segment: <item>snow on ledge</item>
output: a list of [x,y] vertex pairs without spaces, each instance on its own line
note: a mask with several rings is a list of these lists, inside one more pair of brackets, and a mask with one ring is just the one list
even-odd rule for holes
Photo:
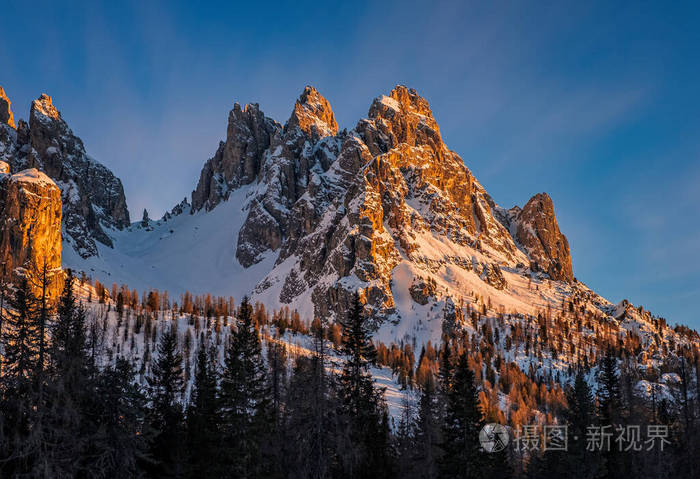
[[15,182],[30,183],[38,184],[41,186],[52,186],[57,187],[53,180],[47,176],[47,175],[35,168],[30,168],[19,172],[11,176],[11,181]]

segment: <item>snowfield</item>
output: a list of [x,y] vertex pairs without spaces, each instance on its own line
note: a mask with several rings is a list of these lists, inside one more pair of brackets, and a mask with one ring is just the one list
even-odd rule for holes
[[210,294],[239,298],[251,292],[254,287],[272,268],[277,255],[271,255],[248,269],[243,268],[234,256],[239,231],[247,213],[245,207],[251,187],[244,187],[233,192],[228,200],[209,212],[202,210],[193,215],[188,212],[173,217],[168,221],[153,222],[149,228],[144,228],[137,222],[124,231],[108,230],[116,248],[111,248],[98,243],[99,256],[83,259],[68,245],[64,244],[62,260],[64,267],[82,271],[108,285],[114,283],[125,284],[140,291],[156,288],[177,296],[188,290],[195,294]]

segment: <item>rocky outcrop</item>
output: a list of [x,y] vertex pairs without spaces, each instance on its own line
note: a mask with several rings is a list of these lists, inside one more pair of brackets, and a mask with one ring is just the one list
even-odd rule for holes
[[314,192],[322,180],[323,174],[335,159],[339,151],[342,135],[337,135],[338,127],[328,101],[314,88],[307,86],[296,103],[293,111],[282,132],[273,137],[268,152],[265,156],[259,180],[265,187],[251,201],[248,217],[240,231],[235,256],[241,264],[247,267],[260,261],[266,251],[277,251],[286,239],[305,229],[321,214],[317,211],[304,210],[301,217],[293,213],[294,207],[307,191]]
[[15,129],[14,117],[10,107],[10,101],[7,97],[2,87],[0,87],[0,161],[10,163],[16,154],[17,148],[17,132]]
[[573,281],[573,276],[570,251],[567,238],[560,232],[555,215],[553,203],[550,197],[545,193],[539,193],[532,197],[517,215],[515,236],[518,242],[527,253],[531,261],[531,269],[535,271],[544,271],[554,280]]
[[232,190],[255,181],[260,173],[264,155],[270,146],[273,137],[281,132],[281,126],[271,119],[265,116],[257,104],[246,104],[243,109],[237,102],[229,114],[226,142],[221,142],[215,156],[208,160],[201,172],[199,181],[196,188],[192,193],[192,212],[198,211],[203,208],[209,211],[226,199]]
[[111,229],[124,229],[130,222],[122,183],[111,171],[87,155],[81,139],[75,136],[48,95],[43,94],[32,103],[29,123],[19,120],[16,132],[0,132],[0,160],[9,162],[15,171],[34,167],[51,177],[60,189],[63,203],[63,224],[66,234],[65,240],[81,256],[86,258],[98,254],[96,241],[112,247],[112,241],[107,231]]
[[426,305],[435,294],[436,286],[434,280],[425,280],[422,278],[416,278],[410,287],[409,292],[413,300],[420,305]]
[[306,86],[300,97],[296,102],[293,112],[285,127],[285,131],[290,131],[298,128],[309,138],[316,140],[329,136],[335,136],[338,132],[338,126],[329,102],[314,88],[310,86]]
[[5,93],[4,89],[0,86],[0,124],[5,124],[11,127],[11,128],[15,128],[14,118],[11,109],[11,103]]
[[484,264],[480,277],[488,284],[497,289],[502,290],[506,289],[508,285],[499,266],[491,264]]
[[33,168],[11,175],[7,163],[0,163],[0,263],[4,267],[0,273],[11,282],[16,274],[39,275],[45,269],[50,279],[49,294],[54,299],[58,297],[62,286],[61,263],[61,223],[62,213],[61,192],[54,182],[45,174]]

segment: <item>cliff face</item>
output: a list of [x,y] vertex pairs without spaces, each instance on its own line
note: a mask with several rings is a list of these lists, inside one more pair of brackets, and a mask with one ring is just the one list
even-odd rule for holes
[[61,264],[61,227],[62,211],[61,192],[54,182],[46,175],[34,168],[25,170],[15,174],[10,174],[9,165],[0,162],[0,263],[4,268],[1,272],[10,282],[17,273],[35,275],[40,274],[44,267],[51,279],[49,294],[54,299],[59,296],[62,285]]
[[[81,256],[85,258],[98,254],[96,241],[108,246],[113,246],[106,229],[123,229],[129,225],[129,215],[121,181],[109,170],[88,156],[81,139],[75,136],[48,95],[41,95],[31,106],[29,123],[19,120],[16,131],[8,128],[10,123],[0,125],[0,160],[8,162],[14,171],[30,168],[35,168],[45,173],[54,180],[60,189],[63,203],[63,223],[67,236],[65,240]],[[0,119],[2,115],[4,92],[0,97]]]
[[[420,277],[432,281],[439,275],[458,270],[495,290],[506,291],[509,285],[503,269],[520,274],[547,274],[551,279],[572,281],[567,239],[559,232],[550,198],[532,199],[524,209],[505,211],[494,202],[458,156],[443,143],[439,127],[426,100],[414,90],[398,85],[389,95],[375,98],[366,117],[350,132],[340,132],[329,102],[314,88],[306,86],[284,128],[264,116],[255,105],[241,109],[237,104],[230,114],[228,138],[204,167],[192,200],[193,210],[213,208],[236,189],[251,184],[246,205],[247,213],[235,246],[237,261],[246,268],[273,254],[277,259],[273,269],[255,288],[256,296],[287,305],[313,302],[315,316],[335,317],[346,312],[355,290],[359,289],[368,309],[378,318],[391,318],[397,315],[398,270],[407,267],[414,282]],[[461,299],[449,292],[450,305]]]
[[247,267],[259,262],[266,251],[277,251],[283,244],[284,239],[290,235],[289,230],[295,220],[293,206],[320,180],[320,176],[328,169],[338,153],[342,137],[337,135],[337,125],[328,101],[311,87],[306,86],[284,128],[276,131],[271,140],[260,167],[258,183],[264,187],[258,189],[251,201],[248,215],[239,233],[236,248],[236,257],[241,264]]
[[243,107],[236,103],[229,115],[226,142],[221,142],[214,157],[207,161],[203,168],[196,188],[192,193],[192,211],[198,211],[204,207],[208,212],[222,201],[226,200],[231,190],[255,181],[259,175],[265,151],[269,148],[272,138],[281,131],[281,126],[269,118],[265,117],[257,104],[250,104]]
[[573,281],[573,276],[570,251],[567,238],[560,231],[556,219],[552,199],[545,193],[539,193],[531,198],[517,216],[516,237],[518,242],[525,250],[531,260],[531,268],[536,271],[544,271],[554,280]]
[[14,118],[10,107],[11,103],[5,93],[4,89],[0,86],[0,123],[5,124],[11,127],[11,128],[15,128]]

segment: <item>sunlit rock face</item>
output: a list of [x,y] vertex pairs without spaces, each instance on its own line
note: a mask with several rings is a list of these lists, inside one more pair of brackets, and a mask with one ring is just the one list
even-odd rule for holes
[[15,128],[14,118],[10,107],[11,103],[5,93],[4,89],[0,86],[0,124],[5,124],[12,128]]
[[38,288],[38,277],[42,276],[45,270],[49,283],[48,294],[52,299],[56,299],[62,287],[61,260],[61,233],[62,203],[60,190],[48,176],[34,168],[21,171],[11,175],[8,163],[0,162],[0,263],[2,267],[0,272],[6,280],[13,281],[18,274],[27,275],[33,278],[32,284]]
[[546,272],[552,279],[568,281],[573,281],[573,276],[570,252],[568,240],[560,231],[557,223],[552,200],[546,193],[539,193],[531,198],[518,215],[516,235],[517,241],[523,246],[532,262],[531,267],[535,270]]
[[[523,209],[504,210],[495,203],[465,165],[461,157],[446,146],[427,100],[406,86],[398,86],[387,95],[373,100],[366,119],[360,120],[353,130],[340,132],[329,102],[314,87],[305,87],[284,127],[264,116],[257,106],[235,106],[229,117],[229,133],[215,156],[206,163],[191,202],[193,211],[213,208],[237,188],[251,184],[246,204],[247,214],[234,247],[238,263],[248,268],[271,256],[277,258],[273,269],[256,287],[253,294],[268,301],[295,306],[312,301],[315,316],[336,318],[346,314],[355,291],[359,290],[366,309],[378,323],[397,315],[397,294],[405,295],[419,306],[435,303],[455,305],[461,300],[448,288],[417,288],[420,281],[434,285],[434,278],[456,268],[497,292],[510,288],[504,271],[548,276],[552,279],[572,279],[567,239],[559,232],[551,202],[530,203]],[[405,279],[395,276],[400,268],[412,271]]]
[[[113,245],[109,230],[126,228],[130,221],[122,184],[111,171],[87,155],[81,139],[75,136],[48,95],[42,94],[31,106],[29,123],[19,119],[16,131],[0,124],[0,160],[8,162],[16,172],[28,168],[35,168],[43,172],[53,179],[60,190],[63,203],[63,224],[66,234],[66,244],[74,249],[81,256],[85,258],[99,254],[96,241],[109,247]],[[0,94],[0,118],[3,117],[3,100]]]

